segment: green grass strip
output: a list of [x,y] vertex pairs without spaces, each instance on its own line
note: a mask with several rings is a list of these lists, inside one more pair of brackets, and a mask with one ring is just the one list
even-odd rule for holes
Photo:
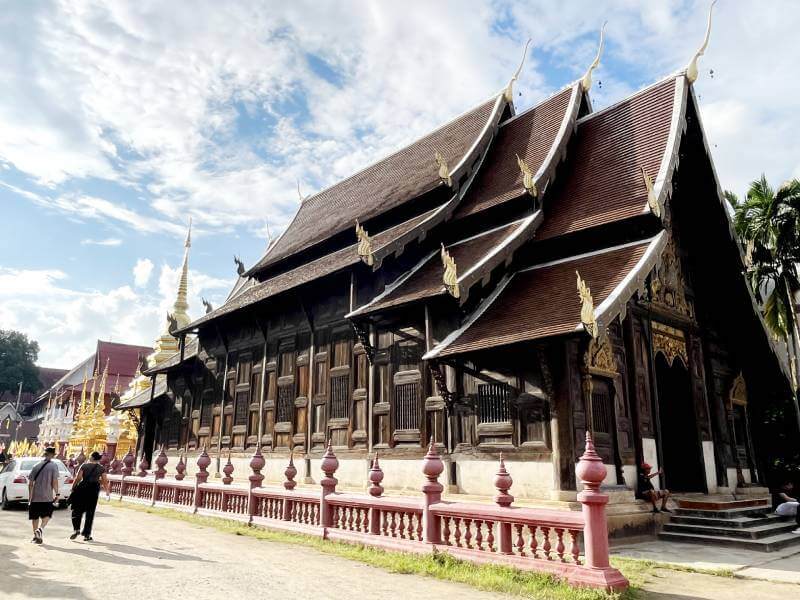
[[607,593],[603,591],[573,587],[548,574],[526,571],[500,565],[478,565],[454,558],[444,553],[421,555],[391,551],[335,541],[324,540],[319,537],[271,530],[226,519],[185,513],[166,508],[158,508],[126,503],[101,501],[105,504],[151,514],[229,533],[277,543],[301,545],[324,553],[364,563],[393,573],[412,574],[432,577],[442,580],[466,584],[478,589],[535,599],[560,600],[632,600],[642,597],[642,587],[660,569],[727,577],[736,577],[729,569],[705,569],[641,559],[613,557],[610,562],[630,580],[631,588],[622,594]]

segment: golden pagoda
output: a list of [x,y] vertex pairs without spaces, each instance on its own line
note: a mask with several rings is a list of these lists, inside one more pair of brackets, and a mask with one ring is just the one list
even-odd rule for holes
[[87,402],[87,389],[88,383],[85,371],[80,404],[74,416],[73,422],[72,431],[69,437],[68,451],[71,453],[77,453],[86,446],[86,441],[89,423],[90,405],[94,405],[95,385],[97,378],[97,370],[95,366],[95,371],[92,377],[91,398]]
[[105,448],[107,438],[107,434],[105,418],[105,390],[107,381],[109,360],[107,359],[101,378],[99,392],[96,400],[91,405],[89,414],[87,416],[86,424],[85,447],[94,451],[98,451],[102,452]]

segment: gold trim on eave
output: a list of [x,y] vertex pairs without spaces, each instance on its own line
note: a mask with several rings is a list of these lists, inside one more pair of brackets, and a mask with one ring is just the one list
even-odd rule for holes
[[577,281],[577,288],[579,297],[581,301],[581,311],[580,318],[585,330],[590,334],[592,338],[596,338],[598,331],[592,295],[590,289],[586,283],[581,277],[578,271],[576,271]]
[[516,155],[518,165],[523,175],[523,186],[528,193],[534,198],[536,198],[538,194],[534,179],[534,175],[529,166],[517,153]]
[[435,160],[439,167],[438,174],[443,183],[452,188],[452,181],[448,165],[446,161],[440,152],[436,150],[435,156]]
[[697,65],[697,61],[704,53],[709,43],[712,19],[713,8],[716,3],[716,0],[714,0],[711,4],[709,8],[707,27],[703,43],[693,56],[686,68],[686,79],[691,84],[697,80],[699,73]]
[[367,232],[356,218],[355,225],[355,230],[358,241],[357,251],[358,255],[365,264],[372,266],[374,262],[371,240]]
[[648,205],[655,216],[661,217],[661,208],[654,190],[653,182],[651,178],[643,167],[641,167],[641,171],[646,189],[647,189],[647,197]]
[[448,292],[455,298],[460,298],[460,291],[458,282],[457,267],[455,261],[446,249],[443,243],[441,246],[441,259],[444,267],[443,278],[444,285]]
[[607,24],[607,20],[601,27],[599,45],[596,57],[590,65],[581,80],[581,86],[584,92],[588,92],[590,90],[592,83],[592,71],[599,65],[604,45],[604,31]]

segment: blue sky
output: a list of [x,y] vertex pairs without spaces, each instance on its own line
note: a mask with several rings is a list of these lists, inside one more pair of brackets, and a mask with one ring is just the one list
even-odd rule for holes
[[[607,19],[606,48],[591,95],[597,109],[685,66],[702,39],[709,2],[514,2],[479,0],[456,2],[226,2],[112,2],[69,1],[9,2],[0,17],[0,138],[0,327],[21,329],[41,343],[41,365],[70,367],[91,351],[97,338],[149,344],[158,336],[173,296],[187,220],[194,219],[190,312],[201,313],[200,296],[220,304],[234,279],[234,253],[252,265],[267,247],[267,226],[276,237],[298,208],[297,181],[306,196],[367,165],[492,95],[509,81],[528,36],[534,39],[514,100],[521,111],[580,77],[596,52],[599,27]],[[711,40],[696,88],[722,185],[740,192],[763,171],[776,183],[800,173],[800,121],[795,113],[800,55],[791,26],[800,15],[795,2],[744,3],[722,0],[716,6]]]

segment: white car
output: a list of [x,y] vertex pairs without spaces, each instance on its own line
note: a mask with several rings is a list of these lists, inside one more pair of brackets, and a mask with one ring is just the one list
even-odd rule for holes
[[[14,503],[28,501],[28,475],[35,465],[42,461],[42,457],[16,457],[8,461],[0,473],[0,500],[3,510],[7,510]],[[51,460],[59,468],[59,482],[60,506],[64,507],[71,490],[74,479],[63,462],[57,459]]]

